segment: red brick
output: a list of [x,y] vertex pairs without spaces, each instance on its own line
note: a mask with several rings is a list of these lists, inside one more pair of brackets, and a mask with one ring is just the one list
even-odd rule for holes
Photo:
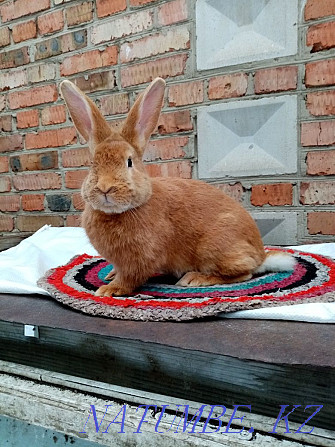
[[155,164],[147,164],[146,169],[149,175],[153,177],[169,177],[192,178],[192,167],[190,161],[186,160],[182,161],[174,161]]
[[25,70],[16,70],[14,71],[10,71],[6,73],[1,74],[0,81],[0,89],[1,91],[6,90],[10,90],[17,87],[23,86],[23,85],[27,84],[27,71]]
[[87,30],[82,29],[56,37],[53,37],[42,41],[35,45],[35,60],[39,60],[48,58],[59,55],[59,54],[80,49],[87,46]]
[[314,181],[307,183],[301,183],[300,192],[300,202],[305,205],[320,205],[335,204],[335,182],[322,182]]
[[27,64],[31,61],[30,60],[28,51],[28,47],[22,47],[22,48],[9,51],[4,51],[0,53],[0,69],[4,69],[16,67]]
[[130,62],[136,59],[140,59],[179,50],[190,48],[190,37],[188,29],[185,27],[179,27],[168,30],[164,33],[159,33],[138,39],[134,41],[124,43],[121,47],[120,52],[120,58],[122,63]]
[[14,42],[16,43],[30,39],[36,37],[37,33],[36,23],[35,20],[29,20],[31,21],[24,22],[17,25],[13,26],[12,30],[12,34]]
[[55,105],[57,106],[52,106],[44,108],[41,112],[41,118],[42,124],[43,126],[48,125],[50,125],[62,123],[66,121],[66,110],[64,105]]
[[21,205],[22,203],[22,209],[25,211],[40,211],[44,210],[44,194],[26,194],[22,196]]
[[17,126],[18,128],[22,128],[35,127],[39,125],[39,114],[38,110],[34,109],[30,110],[24,111],[17,113]]
[[49,172],[51,173],[40,173],[18,174],[13,177],[13,184],[15,189],[19,191],[28,190],[61,189],[61,178],[60,174]]
[[65,174],[65,186],[70,189],[80,189],[84,180],[89,172],[86,170],[77,170],[75,171],[67,171]]
[[136,34],[143,31],[151,29],[153,25],[153,10],[144,10],[135,13],[124,15],[111,19],[107,22],[96,25],[91,31],[91,43],[94,45],[110,41],[127,36]]
[[67,215],[66,218],[66,226],[69,227],[81,227],[81,215],[75,214],[77,215]]
[[319,151],[309,152],[307,155],[307,161],[306,159],[307,167],[307,175],[335,175],[335,150],[331,151]]
[[327,60],[310,63],[306,64],[305,83],[306,87],[315,87],[320,86],[335,85],[335,59],[331,59]]
[[111,46],[103,50],[94,50],[84,53],[77,55],[72,56],[65,58],[61,66],[61,76],[66,76],[77,73],[83,71],[99,68],[116,64],[117,62],[118,51],[116,46]]
[[55,85],[40,86],[42,87],[31,88],[28,90],[17,92],[9,93],[8,97],[9,101],[9,105],[11,109],[15,109],[27,107],[55,101],[58,97],[58,93],[57,89]]
[[331,22],[325,23],[312,26],[308,29],[306,43],[307,46],[311,47],[311,53],[330,49],[335,47],[335,21]]
[[20,208],[20,196],[16,195],[1,195],[0,198],[0,212],[15,212],[19,210]]
[[96,1],[97,13],[98,17],[100,18],[117,13],[123,11],[127,8],[126,0],[112,0],[114,1],[106,0],[98,0]]
[[304,146],[317,146],[318,144],[318,138],[320,130],[321,123],[317,122],[310,122],[308,123],[302,123],[301,126],[301,145]]
[[2,47],[6,46],[10,44],[10,32],[8,27],[2,27],[0,30],[0,47]]
[[35,13],[44,10],[49,9],[50,5],[50,0],[11,0],[0,8],[0,12],[3,23],[4,22],[10,21],[14,19]]
[[19,215],[16,220],[16,226],[19,231],[26,232],[24,231],[34,232],[36,231],[45,225],[58,226],[56,227],[63,226],[64,222],[63,218],[59,216],[49,216],[40,214],[36,216],[26,215]]
[[6,176],[0,176],[0,192],[7,192],[11,190],[11,186],[10,177]]
[[9,171],[9,157],[7,156],[0,156],[0,173],[4,173]]
[[307,108],[312,115],[316,116],[320,116],[335,115],[335,90],[331,91],[328,91],[311,93],[307,94],[307,100],[306,102]]
[[43,63],[45,64],[36,65],[27,68],[27,73],[28,81],[31,83],[35,83],[50,80],[54,80],[56,77],[56,64],[50,63],[51,64]]
[[130,0],[130,5],[133,6],[141,6],[158,0]]
[[308,226],[309,234],[335,235],[335,212],[314,212],[308,214]]
[[183,21],[188,19],[188,11],[187,4],[186,0],[174,0],[176,1],[169,2],[165,4],[158,8],[158,18],[159,24],[164,25],[170,25],[178,22]]
[[115,130],[120,131],[122,128],[125,122],[125,118],[121,119],[114,119],[108,120],[108,124]]
[[12,217],[6,216],[0,216],[0,231],[4,232],[8,232],[13,230],[14,228],[14,220]]
[[0,111],[3,111],[5,109],[6,105],[6,95],[0,95]]
[[58,167],[58,155],[56,151],[49,151],[47,152],[41,152],[24,154],[10,157],[10,161],[11,167],[13,172],[32,171],[38,170],[57,169]]
[[73,144],[77,142],[77,137],[75,129],[72,127],[68,127],[55,130],[51,130],[41,131],[37,133],[31,133],[26,135],[26,149],[44,148],[65,146]]
[[292,184],[284,183],[280,183],[278,184],[266,184],[256,185],[252,186],[251,199],[252,205],[257,206],[272,205],[270,206],[288,205],[292,205],[293,195],[293,188]]
[[69,149],[62,151],[62,163],[63,167],[75,167],[90,166],[92,157],[91,157],[89,149],[86,147],[82,148],[76,149]]
[[39,33],[43,35],[53,33],[57,31],[62,30],[64,27],[64,20],[63,13],[62,9],[54,12],[41,15],[38,17],[37,22]]
[[323,121],[319,122],[309,122],[301,124],[301,142],[302,146],[327,146],[335,144],[335,121]]
[[83,210],[85,205],[85,202],[80,193],[76,193],[72,195],[72,201],[73,205],[76,210]]
[[309,20],[323,17],[335,14],[335,0],[308,0],[306,5],[305,8],[305,20]]
[[158,123],[157,132],[162,135],[173,133],[175,133],[194,130],[192,124],[190,111],[186,110],[182,111],[170,112],[161,114]]
[[212,184],[219,189],[227,195],[235,200],[239,202],[242,202],[244,193],[244,191],[243,187],[241,183],[237,183],[233,184],[223,183],[225,184]]
[[188,137],[172,137],[159,140],[151,140],[148,145],[145,151],[144,156],[144,161],[169,160],[179,158],[184,158],[187,154],[185,148],[188,143]]
[[298,68],[297,66],[290,66],[286,67],[281,67],[277,68],[260,70],[255,73],[254,81],[255,89],[255,93],[258,94],[274,92],[294,90],[297,88]]
[[72,203],[70,194],[67,194],[60,193],[56,194],[49,194],[46,196],[48,209],[53,212],[67,212],[70,210]]
[[87,93],[94,92],[102,90],[112,90],[116,86],[115,71],[106,71],[101,73],[94,73],[89,75],[78,77],[72,80],[83,92]]
[[187,54],[179,54],[181,55],[172,56],[154,60],[121,68],[121,81],[122,87],[127,87],[152,81],[156,77],[163,77],[161,78],[173,77],[184,74],[186,65],[187,58]]
[[75,32],[65,34],[59,37],[60,42],[61,52],[63,53],[76,50],[83,48],[87,46],[87,30],[85,29],[81,29],[74,31]]
[[0,152],[6,152],[19,150],[23,148],[23,139],[22,135],[16,134],[12,134],[14,135],[3,136],[5,137],[0,137]]
[[208,95],[209,99],[219,99],[236,97],[240,97],[245,95],[247,90],[248,82],[248,77],[246,74],[238,73],[239,74],[228,75],[215,77],[210,79],[209,84]]
[[168,96],[169,106],[180,106],[190,104],[194,104],[203,102],[204,96],[204,92],[203,81],[193,81],[171,86],[169,90]]
[[100,100],[100,110],[103,115],[110,115],[126,113],[129,109],[129,99],[127,93],[115,93],[115,94],[102,97]]
[[12,130],[12,116],[10,115],[4,115],[0,116],[0,131],[3,132],[11,132]]
[[93,17],[93,6],[92,2],[85,2],[80,4],[70,7],[66,9],[66,19],[68,26],[74,26],[83,23],[91,21]]
[[[64,35],[64,36],[53,37],[42,41],[38,43],[34,46],[35,61],[37,61],[43,59],[50,58],[61,54],[62,52],[62,47],[61,43],[63,37],[67,36],[69,35]],[[68,51],[70,50],[67,50],[67,51],[63,51],[64,53]]]

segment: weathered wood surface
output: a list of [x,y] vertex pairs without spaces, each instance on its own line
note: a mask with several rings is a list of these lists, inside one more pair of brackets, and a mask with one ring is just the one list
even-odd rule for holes
[[116,320],[83,314],[62,305],[50,298],[39,295],[20,295],[0,294],[0,321],[34,324],[50,328],[56,328],[129,340],[154,343],[161,345],[193,350],[228,356],[245,360],[254,360],[273,364],[306,365],[335,368],[335,325],[284,321],[254,320],[244,320],[204,319],[181,323],[167,322],[148,322]]
[[32,233],[26,233],[22,234],[15,234],[8,236],[6,236],[0,235],[0,251],[2,251],[17,245],[18,244],[27,237],[32,235]]
[[[202,446],[206,447],[223,446],[267,446],[278,445],[290,447],[307,446],[334,446],[334,432],[317,428],[310,434],[296,434],[299,425],[290,421],[290,433],[285,433],[285,426],[279,423],[276,435],[271,434],[275,420],[255,413],[247,414],[241,422],[237,418],[230,428],[236,432],[244,430],[240,433],[224,433],[229,417],[224,419],[220,431],[215,433],[216,427],[211,424],[207,425],[206,433],[202,433],[205,420],[199,421],[193,433],[189,433],[192,428],[192,424],[183,432],[182,423],[178,426],[180,420],[174,418],[175,412],[167,412],[162,419],[156,433],[155,428],[160,416],[161,406],[156,413],[148,412],[146,422],[141,425],[140,433],[136,434],[143,412],[137,410],[138,405],[149,404],[169,405],[172,410],[179,404],[188,405],[193,416],[202,404],[192,401],[176,399],[169,396],[143,392],[57,373],[0,361],[0,414],[15,418],[74,436],[93,441],[109,446],[124,447],[131,445],[142,447],[160,446],[164,447],[187,446]],[[107,405],[111,405],[97,432],[92,416],[85,427],[91,405],[95,406],[98,422],[102,421]],[[125,405],[126,409],[123,429],[124,433],[120,433],[121,425],[113,424],[107,429],[110,422]],[[249,432],[249,427],[253,427],[253,433]],[[307,432],[312,426],[305,426]],[[230,417],[233,409],[228,409]],[[205,419],[209,413],[204,413]]]
[[[305,419],[304,409],[306,405],[323,404],[322,411],[313,418],[314,424],[327,429],[334,429],[335,400],[334,325],[315,325],[287,322],[231,321],[215,320],[187,323],[150,323],[119,321],[87,316],[65,308],[50,300],[42,297],[19,297],[2,295],[0,299],[0,359],[144,391],[170,395],[179,398],[220,405],[251,404],[254,411],[265,416],[276,417],[281,405],[300,404],[291,419],[302,423]],[[23,334],[23,323],[39,325],[40,339],[27,338]]]

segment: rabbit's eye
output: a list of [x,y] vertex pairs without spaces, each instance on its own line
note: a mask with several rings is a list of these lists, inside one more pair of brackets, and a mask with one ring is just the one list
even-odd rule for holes
[[128,158],[128,163],[127,161],[128,168],[131,168],[133,166],[132,159],[130,158]]

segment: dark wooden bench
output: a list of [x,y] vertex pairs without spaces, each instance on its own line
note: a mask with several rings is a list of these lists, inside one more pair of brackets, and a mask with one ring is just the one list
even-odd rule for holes
[[[204,403],[230,406],[240,404],[251,405],[254,412],[271,417],[277,417],[281,405],[301,404],[290,416],[290,420],[302,423],[313,410],[304,413],[305,405],[323,405],[322,409],[313,419],[312,425],[331,430],[335,430],[335,325],[282,321],[254,320],[238,320],[214,318],[181,323],[165,322],[140,322],[108,319],[86,315],[67,308],[47,297],[35,295],[20,295],[0,294],[0,359],[84,378]],[[25,324],[38,326],[39,338],[25,337],[23,328]]]

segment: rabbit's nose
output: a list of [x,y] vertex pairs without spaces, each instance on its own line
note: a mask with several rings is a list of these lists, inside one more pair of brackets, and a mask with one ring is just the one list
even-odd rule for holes
[[103,195],[107,195],[108,193],[112,193],[117,191],[117,188],[113,187],[97,187],[98,191],[102,193]]

